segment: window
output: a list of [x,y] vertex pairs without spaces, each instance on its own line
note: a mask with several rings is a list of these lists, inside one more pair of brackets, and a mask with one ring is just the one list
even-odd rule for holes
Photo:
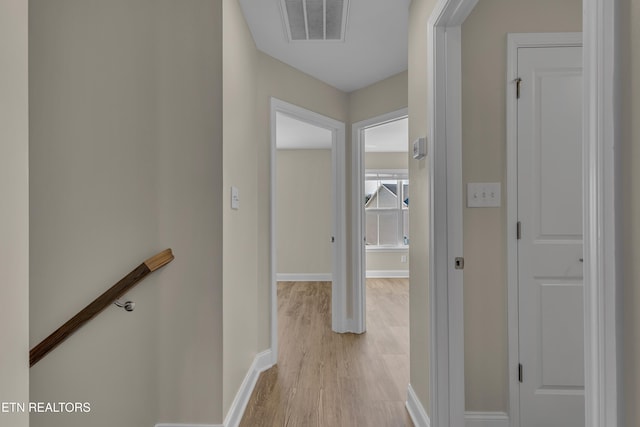
[[367,248],[406,248],[409,243],[409,210],[409,183],[407,170],[367,170],[365,174],[365,234]]

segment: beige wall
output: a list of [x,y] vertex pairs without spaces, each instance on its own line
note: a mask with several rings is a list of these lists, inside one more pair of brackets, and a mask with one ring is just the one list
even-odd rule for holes
[[170,0],[153,0],[158,18],[156,22],[156,100],[158,132],[156,136],[157,161],[158,247],[173,247],[176,259],[160,273],[158,293],[157,348],[158,357],[156,373],[158,391],[157,422],[217,424],[223,420],[222,401],[223,378],[222,327],[222,199],[222,3],[216,0],[192,0],[185,2]]
[[[224,351],[223,414],[227,412],[257,352],[256,346],[258,322],[255,316],[257,309],[257,247],[256,242],[258,219],[257,167],[258,163],[255,127],[257,76],[257,51],[237,0],[224,0],[223,5],[223,136],[224,140],[223,157],[223,185],[219,200],[223,208],[223,278],[224,282],[223,299]],[[232,210],[230,204],[230,189],[232,185],[239,189],[240,209]]]
[[[402,72],[358,90],[349,93],[349,116],[350,122],[347,128],[347,151],[346,155],[347,171],[347,176],[351,177],[352,149],[352,136],[351,127],[355,123],[405,108],[408,104],[408,72]],[[351,201],[353,196],[351,185],[347,186],[347,218],[351,218],[353,214]],[[349,256],[347,264],[347,276],[350,284],[353,273],[351,267],[352,263]],[[352,304],[353,290],[350,286],[347,290],[347,303],[350,308]],[[347,249],[352,247],[351,224],[348,224]],[[347,315],[352,316],[351,311]]]
[[[27,2],[23,0],[9,0],[0,3],[0,56],[3,64],[0,68],[0,145],[0,192],[3,207],[0,211],[0,297],[4,307],[0,311],[0,340],[2,347],[0,355],[0,402],[29,402],[28,333],[28,288],[29,284],[28,265],[28,123],[28,92],[27,67],[28,21]],[[27,413],[0,413],[0,426],[28,427],[29,419]]]
[[[408,257],[409,249],[405,250],[384,251],[378,250],[373,251],[369,250],[366,254],[366,270],[381,271],[405,271],[409,270]],[[407,153],[393,153],[365,152],[365,169],[408,169],[409,158]],[[401,261],[405,255],[407,262]]]
[[330,274],[332,270],[332,246],[329,239],[332,234],[333,201],[332,196],[332,173],[331,150],[297,149],[299,150],[278,150],[277,155],[276,179],[277,243],[277,274]]
[[[504,190],[506,169],[505,150],[505,114],[506,33],[511,32],[548,32],[581,31],[582,12],[580,0],[542,0],[533,2],[526,0],[483,0],[477,6],[462,26],[463,182],[502,182]],[[506,411],[508,407],[507,364],[508,358],[506,268],[506,251],[505,244],[507,199],[504,195],[500,209],[482,209],[464,208],[465,300],[465,389],[466,409],[470,411]]]
[[365,169],[408,169],[409,163],[409,156],[407,152],[401,153],[391,153],[369,152],[365,152]]
[[[428,345],[430,324],[429,319],[429,267],[428,263],[429,255],[429,201],[428,158],[417,161],[410,161],[409,166],[411,189],[411,204],[410,227],[411,232],[410,259],[410,336],[411,347],[410,352],[410,383],[426,410],[430,413],[429,378],[429,350]],[[427,37],[427,23],[437,0],[412,0],[409,15],[409,49],[408,72],[409,140],[427,136],[429,131],[427,104],[428,83],[427,68],[427,54],[430,47]]]
[[619,229],[619,237],[622,241],[623,267],[622,289],[623,313],[623,357],[622,376],[624,399],[625,427],[640,427],[640,410],[638,403],[640,396],[640,309],[640,230],[640,178],[640,119],[640,84],[635,77],[640,74],[640,0],[625,0],[620,2],[621,46],[620,55],[622,66],[621,82],[622,102],[620,113],[622,127],[620,164],[621,168],[620,176],[622,203],[622,223]]
[[220,300],[221,296],[221,211],[211,196],[213,183],[221,182],[221,10],[216,1],[198,0],[180,4],[167,0],[90,2],[75,0],[30,1],[30,223],[31,229],[30,342],[33,346],[143,260],[166,247],[172,247],[177,259],[132,290],[126,297],[138,302],[132,314],[111,306],[31,369],[31,399],[38,401],[90,401],[91,415],[31,415],[31,426],[83,426],[112,424],[115,413],[121,426],[154,425],[157,421],[214,423],[222,420],[222,377]]
[[[354,123],[405,108],[407,108],[408,86],[408,76],[407,72],[402,72],[361,89],[354,91],[349,94],[349,108],[350,122]],[[350,137],[350,131],[347,136]]]
[[[154,21],[148,17],[149,5],[142,1],[132,5],[125,0],[111,2],[59,1],[55,2],[32,0],[30,7],[30,347],[35,345],[141,262],[158,250],[156,206],[153,95],[153,43]],[[125,426],[151,425],[156,421],[155,372],[157,277],[151,277],[126,296],[137,302],[137,309],[130,315],[111,306],[31,369],[31,399],[35,401],[86,401],[92,404],[91,415],[59,414],[31,414],[31,426],[81,426],[87,424],[87,416],[95,424],[107,423],[116,411]],[[125,388],[120,384],[123,378],[137,378]]]
[[[366,254],[366,271],[369,272],[381,271],[404,272],[408,273],[409,269],[408,259],[409,250],[400,250],[390,251],[378,250],[374,251],[368,250]],[[403,255],[407,261],[403,262],[402,259]]]

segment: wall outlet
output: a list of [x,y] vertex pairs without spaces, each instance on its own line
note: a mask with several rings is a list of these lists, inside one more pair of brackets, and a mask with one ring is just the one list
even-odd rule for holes
[[467,207],[500,207],[501,203],[501,183],[467,183]]

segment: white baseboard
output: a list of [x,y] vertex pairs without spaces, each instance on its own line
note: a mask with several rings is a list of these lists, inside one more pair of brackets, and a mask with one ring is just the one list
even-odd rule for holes
[[162,424],[156,424],[155,427],[225,427],[222,425],[218,424],[212,425],[214,424],[168,424],[164,423]]
[[409,278],[409,270],[366,270],[366,278]]
[[273,357],[270,349],[256,355],[253,362],[244,379],[225,418],[224,427],[236,427],[239,425],[254,388],[260,374],[261,373],[273,366]]
[[408,385],[407,395],[406,408],[413,422],[415,427],[430,427],[430,420],[422,404],[412,388],[411,384]]
[[278,273],[276,276],[277,281],[289,281],[318,282],[328,282],[332,281],[332,273],[309,273],[311,274],[303,273]]
[[509,419],[507,414],[503,412],[465,412],[465,427],[509,427]]

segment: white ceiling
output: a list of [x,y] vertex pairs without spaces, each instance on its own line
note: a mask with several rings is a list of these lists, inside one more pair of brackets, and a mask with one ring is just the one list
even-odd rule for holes
[[397,120],[373,127],[365,129],[365,152],[408,152],[408,118]]
[[359,89],[406,70],[408,54],[408,11],[410,0],[350,0],[345,38],[345,42],[328,41],[288,42],[281,12],[280,0],[240,0],[246,19],[258,49],[345,92],[349,92]]
[[332,134],[330,130],[307,123],[290,117],[277,111],[276,116],[276,145],[278,149],[331,149],[332,143]]

